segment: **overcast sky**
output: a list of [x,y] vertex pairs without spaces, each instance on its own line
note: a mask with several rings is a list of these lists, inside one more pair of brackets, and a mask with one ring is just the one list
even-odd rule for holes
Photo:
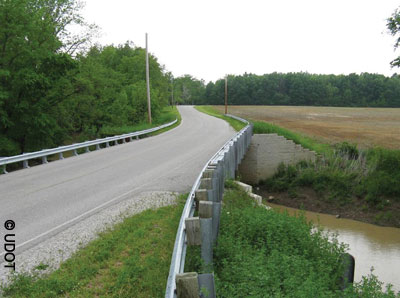
[[400,53],[393,50],[394,38],[387,33],[386,20],[400,5],[400,1],[386,0],[250,0],[243,1],[207,0],[198,1],[186,0],[82,0],[87,3],[82,13],[85,19],[100,26],[102,34],[96,41],[101,44],[122,44],[129,40],[139,47],[145,47],[145,33],[149,33],[149,50],[176,77],[185,74],[190,74],[199,79],[215,81],[227,74],[286,72],[302,72],[329,74],[343,74],[367,72],[384,74],[388,76],[400,70],[391,68],[389,63]]

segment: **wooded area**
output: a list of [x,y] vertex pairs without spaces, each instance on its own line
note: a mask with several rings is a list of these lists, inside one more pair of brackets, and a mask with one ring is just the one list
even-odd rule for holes
[[[85,49],[95,26],[84,23],[79,14],[79,5],[74,0],[1,0],[0,8],[0,156],[12,155],[60,145],[75,135],[83,134],[88,137],[97,137],[104,127],[117,127],[125,125],[132,125],[145,121],[147,110],[145,74],[145,50],[128,43],[118,46],[94,46]],[[171,74],[166,72],[154,56],[150,55],[150,69],[152,109],[153,118],[157,118],[169,99]],[[78,25],[85,28],[84,34],[72,35],[67,29],[69,25]]]
[[[283,105],[306,106],[329,106],[352,107],[400,107],[400,76],[396,75],[389,77],[382,75],[369,73],[344,75],[323,75],[304,73],[278,73],[260,75],[250,74],[228,76],[228,100],[230,105]],[[206,85],[201,81],[191,78],[192,82],[188,83],[189,75],[184,82],[182,79],[182,90],[186,90],[186,96],[182,96],[176,99],[182,103],[219,105],[224,104],[224,79],[218,80],[214,83],[210,82]]]

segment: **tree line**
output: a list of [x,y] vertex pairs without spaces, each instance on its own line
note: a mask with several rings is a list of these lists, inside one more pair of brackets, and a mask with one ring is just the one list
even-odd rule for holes
[[[88,41],[95,32],[96,26],[85,23],[79,13],[80,9],[79,3],[74,0],[0,0],[0,156],[7,156],[57,146],[63,144],[75,135],[97,136],[103,127],[116,127],[126,125],[132,125],[145,121],[147,110],[145,75],[145,50],[130,43],[117,46],[89,46]],[[156,57],[149,55],[152,107],[153,118],[157,118],[161,110],[167,103],[171,89],[171,75],[158,62]],[[85,30],[75,36],[68,31],[70,25],[78,25]]]
[[[228,76],[228,100],[230,105],[285,105],[363,107],[400,107],[400,76],[396,75],[389,77],[382,75],[369,73],[342,75],[323,75],[304,73],[278,73],[260,75],[250,74]],[[185,80],[180,80],[180,90],[186,90],[186,96],[180,96],[176,101],[188,104],[210,104],[215,105],[224,104],[225,80],[221,79],[215,82],[209,82],[206,86],[203,82],[186,75]]]

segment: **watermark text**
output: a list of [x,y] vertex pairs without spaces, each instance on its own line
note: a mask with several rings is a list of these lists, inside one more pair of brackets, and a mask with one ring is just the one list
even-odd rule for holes
[[15,222],[12,220],[6,220],[4,224],[4,229],[5,227],[6,231],[4,238],[4,250],[5,252],[4,259],[8,264],[3,267],[7,268],[12,268],[15,272],[15,253],[14,255],[15,247],[15,234],[11,232],[14,230],[15,226]]

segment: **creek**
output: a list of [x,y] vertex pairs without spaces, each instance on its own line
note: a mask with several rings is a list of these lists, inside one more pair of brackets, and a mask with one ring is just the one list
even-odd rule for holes
[[[336,216],[325,214],[305,211],[305,215],[308,221],[312,221],[315,225],[318,224],[326,230],[337,234],[337,239],[349,245],[349,253],[355,257],[355,276],[354,281],[357,282],[361,280],[363,276],[367,276],[370,272],[372,266],[374,269],[373,274],[379,277],[377,278],[386,284],[391,283],[396,293],[400,291],[400,228],[383,227],[344,218],[336,218]],[[301,210],[269,203],[266,204],[276,210],[287,210],[289,214],[295,214]]]

